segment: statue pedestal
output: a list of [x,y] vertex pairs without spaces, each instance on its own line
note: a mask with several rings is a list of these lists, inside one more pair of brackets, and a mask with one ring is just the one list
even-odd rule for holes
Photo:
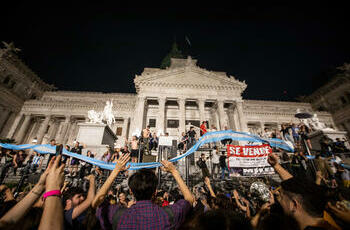
[[[320,151],[321,149],[320,142],[321,138],[325,136],[331,139],[335,142],[336,140],[336,138],[340,138],[342,141],[344,137],[345,138],[347,139],[346,136],[347,132],[343,131],[339,131],[333,130],[335,131],[329,130],[318,130],[309,134],[308,136],[310,139],[312,145],[312,149]],[[349,148],[349,143],[347,142],[345,142],[346,147]]]
[[84,143],[86,147],[83,151],[83,153],[86,153],[88,149],[89,150],[95,155],[95,158],[99,158],[103,153],[107,151],[107,147],[111,147],[112,149],[114,148],[114,144],[117,139],[117,137],[113,132],[108,125],[104,124],[92,123],[87,123],[78,123],[79,129],[77,137],[77,141]]

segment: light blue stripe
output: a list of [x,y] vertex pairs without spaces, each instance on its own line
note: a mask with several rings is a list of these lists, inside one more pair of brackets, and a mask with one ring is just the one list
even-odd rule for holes
[[[267,143],[272,147],[277,147],[291,152],[295,151],[291,147],[282,140],[274,138],[275,139],[263,139],[258,136],[247,133],[234,131],[230,130],[225,130],[221,131],[209,132],[205,134],[184,154],[171,159],[168,161],[175,162],[189,155],[194,153],[200,147],[207,143],[218,142],[225,139],[230,139],[234,141],[256,142]],[[24,149],[32,149],[40,153],[45,154],[54,154],[56,151],[56,147],[48,144],[44,145],[33,145],[29,144],[21,145],[4,144],[0,143],[0,147],[1,146],[5,148],[17,150]],[[115,166],[115,163],[109,163],[82,155],[70,152],[63,148],[62,154],[67,156],[76,158],[97,166],[101,168],[106,169],[113,170]],[[146,163],[128,163],[131,170],[135,170],[145,168],[154,168],[162,165],[158,162],[150,162]]]

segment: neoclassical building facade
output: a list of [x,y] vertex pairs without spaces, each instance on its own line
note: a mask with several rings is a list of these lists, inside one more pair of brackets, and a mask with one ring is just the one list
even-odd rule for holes
[[[40,143],[46,143],[54,137],[59,143],[70,144],[76,139],[78,131],[78,122],[88,122],[87,114],[89,110],[102,111],[107,100],[113,100],[113,111],[117,121],[111,128],[122,141],[130,137],[135,133],[150,125],[152,131],[167,133],[172,136],[180,136],[189,124],[197,126],[203,121],[207,121],[210,127],[215,126],[218,130],[229,129],[259,134],[265,128],[279,128],[282,123],[299,121],[294,116],[297,110],[312,113],[317,113],[320,120],[329,126],[336,128],[331,115],[327,112],[320,112],[313,109],[310,103],[252,100],[245,100],[241,95],[248,85],[244,82],[240,81],[222,72],[209,71],[198,66],[196,60],[189,57],[185,59],[171,59],[171,65],[167,69],[151,68],[145,68],[141,75],[136,75],[134,81],[136,90],[136,94],[114,93],[85,92],[60,91],[42,82],[36,98],[26,98],[11,120],[7,121],[8,128],[1,133],[3,138],[13,138],[18,143],[31,143],[34,138]],[[4,77],[0,76],[0,82],[4,82]],[[6,99],[0,104],[7,104]]]
[[332,114],[336,127],[343,131],[347,132],[349,137],[350,129],[350,63],[344,63],[344,65],[337,68],[339,72],[329,80],[326,84],[319,88],[305,99],[307,102],[311,103],[313,109],[317,110],[326,111]]

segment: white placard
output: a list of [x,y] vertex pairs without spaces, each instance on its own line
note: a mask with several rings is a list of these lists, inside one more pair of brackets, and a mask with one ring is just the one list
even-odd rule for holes
[[169,136],[160,136],[159,139],[159,146],[172,146],[172,142],[174,138],[175,137]]

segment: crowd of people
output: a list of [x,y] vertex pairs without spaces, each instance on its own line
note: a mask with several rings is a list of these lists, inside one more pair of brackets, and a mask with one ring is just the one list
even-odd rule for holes
[[[62,155],[50,155],[46,165],[45,160],[46,155],[22,150],[16,151],[0,148],[1,164],[0,187],[0,229],[178,229],[318,229],[350,229],[350,170],[342,164],[347,149],[342,139],[332,143],[329,139],[321,140],[322,150],[315,154],[315,159],[307,157],[306,150],[303,144],[309,145],[305,132],[309,132],[301,125],[283,125],[281,131],[265,129],[261,136],[265,138],[280,138],[292,142],[296,150],[291,155],[277,148],[267,158],[268,163],[280,177],[281,182],[275,181],[268,177],[237,178],[229,181],[223,181],[229,172],[226,154],[222,149],[230,140],[210,144],[212,168],[208,170],[207,155],[202,154],[196,164],[202,171],[202,181],[189,187],[183,180],[176,165],[166,160],[162,161],[162,169],[170,180],[159,183],[155,169],[128,170],[128,162],[140,162],[140,152],[147,154],[159,147],[157,135],[151,133],[149,127],[143,130],[140,137],[135,137],[123,147],[117,146],[113,149],[108,149],[98,160],[117,163],[112,171],[102,169],[84,161]],[[199,135],[192,126],[179,140],[179,154],[183,153],[209,130],[203,122]],[[40,175],[36,182],[21,179],[20,185],[5,183],[5,178],[11,173],[15,176],[19,170],[22,177],[29,173]],[[72,146],[63,146],[71,152],[81,154],[87,148],[84,143],[75,142]],[[264,185],[266,189],[259,192],[253,191],[251,185],[257,182]],[[85,154],[91,158],[97,157],[88,149]],[[83,183],[72,183],[71,178],[76,178]],[[53,138],[49,145],[59,146]],[[211,131],[217,131],[213,125]]]
[[[176,167],[169,161],[162,161],[162,169],[171,175],[177,186],[170,188],[159,185],[155,170],[144,169],[129,173],[127,183],[115,183],[119,174],[128,171],[127,163],[131,161],[130,152],[121,155],[115,161],[116,165],[100,188],[96,189],[96,175],[90,174],[84,177],[88,184],[86,188],[70,186],[65,180],[63,155],[53,157],[36,184],[30,189],[16,196],[11,188],[4,184],[0,186],[1,197],[0,228],[5,229],[211,229],[215,228],[220,229],[347,229],[350,222],[350,194],[345,185],[338,184],[334,185],[327,184],[321,170],[317,172],[314,180],[304,174],[293,175],[282,165],[276,153],[271,153],[268,158],[268,162],[275,170],[283,181],[278,185],[265,182],[268,189],[268,199],[263,199],[260,194],[255,194],[248,188],[238,184],[230,190],[225,189],[213,183],[208,173],[202,184],[195,186],[191,189],[186,185]],[[263,180],[252,178],[256,181]]]

